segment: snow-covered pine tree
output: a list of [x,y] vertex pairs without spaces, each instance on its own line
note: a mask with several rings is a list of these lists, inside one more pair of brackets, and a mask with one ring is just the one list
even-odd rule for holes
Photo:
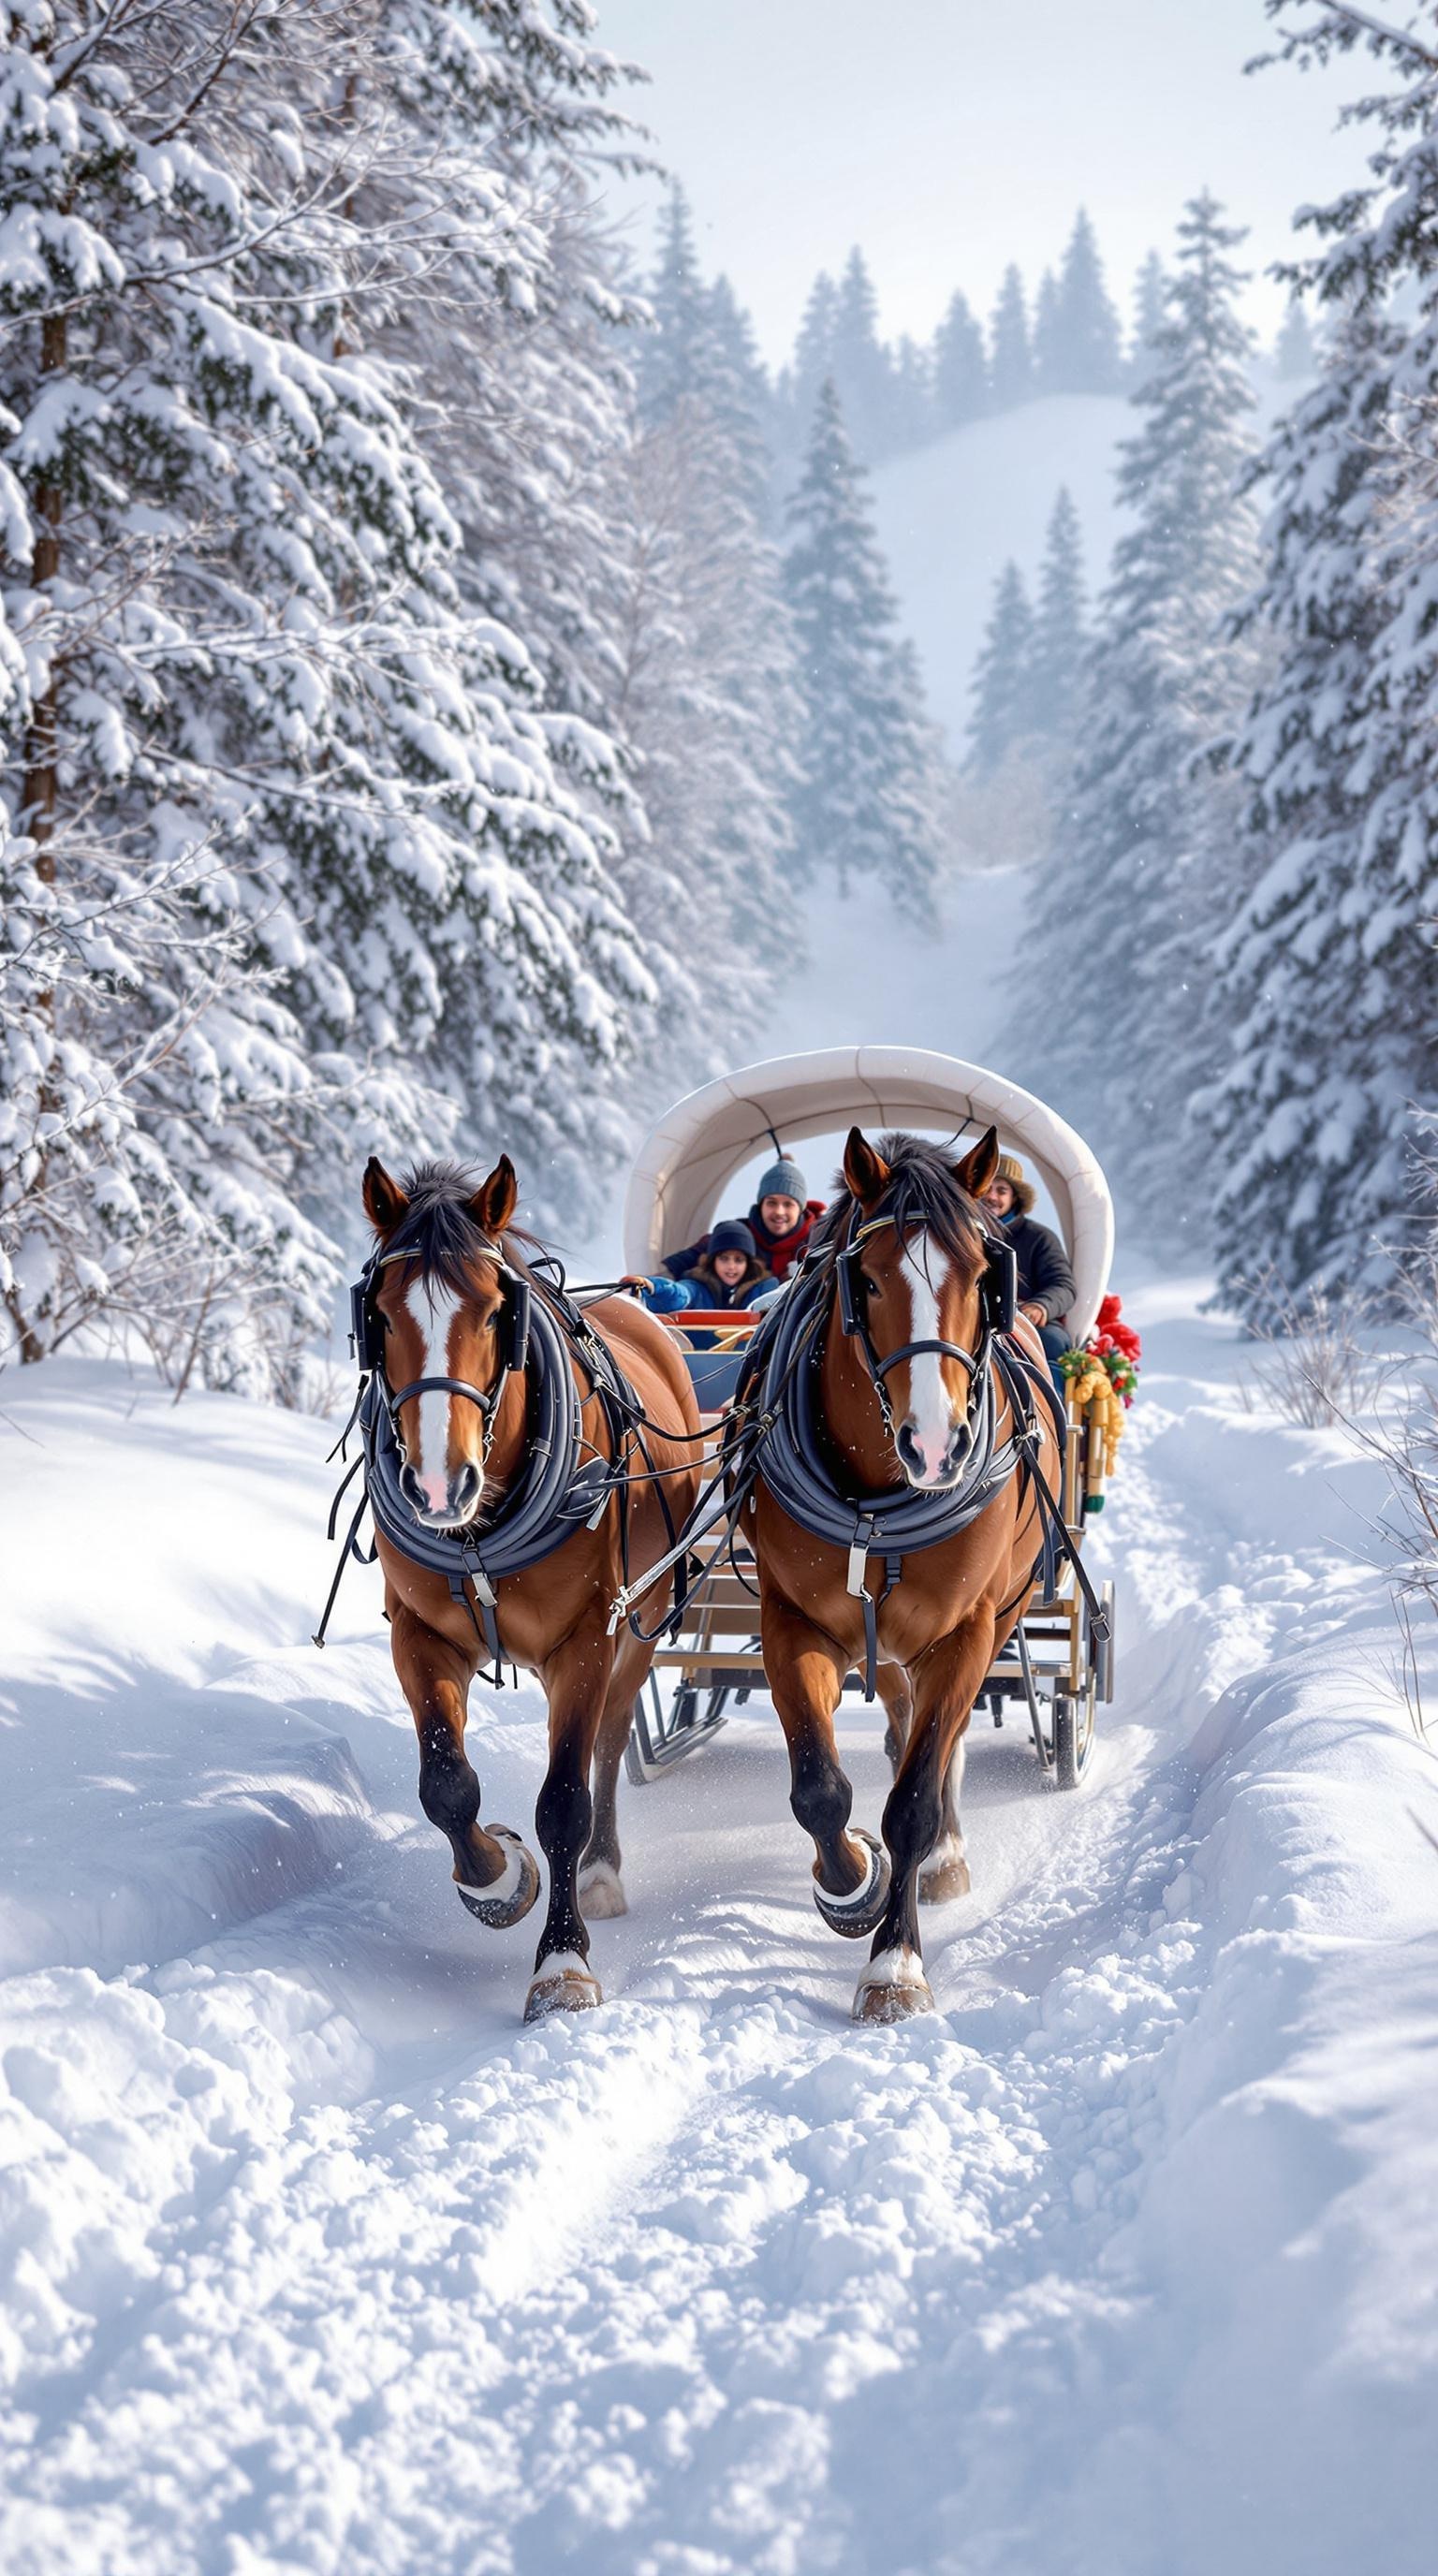
[[903,335],[894,347],[892,361],[892,443],[895,452],[904,452],[924,445],[934,434],[937,425],[930,355],[908,335]]
[[812,416],[820,386],[832,372],[833,346],[839,297],[836,283],[826,272],[820,272],[811,287],[800,322],[791,373],[795,406],[807,425]]
[[855,884],[884,885],[912,921],[931,919],[940,854],[940,769],[934,732],[923,715],[916,664],[898,636],[896,606],[877,544],[861,472],[845,430],[837,391],[831,382],[821,387],[804,473],[788,507],[793,541],[785,563],[786,589],[797,635],[804,716],[798,746],[801,775],[793,799],[799,874],[807,879],[832,868],[842,892]]
[[772,464],[769,438],[771,395],[750,322],[725,278],[706,283],[694,248],[692,218],[683,190],[673,187],[661,219],[659,261],[646,293],[654,325],[639,338],[637,375],[640,419],[649,425],[669,418],[683,403],[696,402],[724,429],[741,470],[747,504],[761,519],[768,511]]
[[779,376],[776,392],[776,484],[782,497],[790,492],[802,466],[821,385],[833,374],[833,345],[839,291],[830,275],[821,271],[811,287],[799,325],[792,360]]
[[879,339],[877,298],[861,250],[853,248],[840,281],[835,305],[828,372],[834,382],[855,452],[867,464],[876,463],[895,449],[897,420],[894,378],[889,352]]
[[1146,256],[1136,275],[1133,298],[1133,315],[1129,345],[1124,370],[1124,383],[1131,392],[1146,381],[1154,366],[1154,341],[1164,322],[1168,279],[1160,254],[1152,249]]
[[954,428],[982,415],[988,404],[988,372],[982,329],[962,292],[954,293],[936,335],[933,353],[933,381],[935,412],[940,429]]
[[1381,1286],[1415,1228],[1413,1152],[1438,1097],[1438,993],[1432,924],[1438,913],[1438,590],[1433,475],[1438,348],[1438,49],[1427,9],[1418,28],[1400,29],[1386,16],[1322,7],[1282,37],[1281,52],[1304,66],[1363,48],[1381,67],[1350,115],[1370,127],[1369,183],[1303,215],[1322,247],[1286,272],[1290,286],[1335,320],[1323,375],[1280,424],[1263,459],[1270,499],[1268,564],[1259,605],[1278,635],[1279,657],[1238,746],[1256,810],[1246,857],[1252,885],[1225,955],[1218,1005],[1237,1029],[1233,1075],[1212,1103],[1225,1154],[1218,1254],[1230,1287],[1254,1276],[1259,1242],[1291,1292],[1354,1280]]
[[1035,619],[1018,564],[1011,559],[1005,564],[995,584],[993,604],[970,687],[975,706],[969,725],[968,774],[981,779],[992,776],[1015,745],[1028,742],[1038,730],[1035,682]]
[[661,419],[641,423],[616,463],[612,522],[624,539],[610,615],[615,715],[637,752],[647,831],[627,836],[617,871],[631,911],[653,924],[648,958],[660,984],[653,1039],[636,1068],[638,1085],[672,1098],[677,1078],[704,1079],[734,1058],[736,1035],[761,1019],[803,946],[790,889],[792,838],[788,807],[797,779],[792,747],[802,730],[793,635],[782,599],[778,559],[745,501],[743,466],[721,422],[695,397],[676,401]]
[[1022,277],[1017,265],[1010,265],[1005,272],[991,324],[989,378],[991,407],[999,412],[1029,400],[1033,392],[1033,370],[1028,321]]
[[767,459],[757,405],[765,388],[746,322],[728,291],[708,288],[698,270],[683,200],[673,199],[652,307],[669,346],[664,369],[649,368],[629,433],[612,458],[600,516],[611,537],[604,661],[611,678],[606,714],[635,755],[644,829],[626,831],[613,868],[630,914],[650,924],[649,961],[660,985],[654,1040],[637,1073],[640,1088],[651,1071],[672,1089],[677,1070],[700,1076],[715,1069],[715,1032],[723,1055],[732,1055],[734,1029],[761,1016],[780,970],[791,965],[800,941],[785,874],[792,839],[786,801],[796,775],[790,746],[798,728],[793,639],[782,598],[778,554],[762,533]]
[[659,220],[658,259],[647,292],[655,327],[641,338],[636,354],[640,407],[646,418],[662,418],[699,389],[697,381],[707,373],[710,350],[710,296],[701,275],[694,243],[692,215],[685,190],[676,182],[670,186]]
[[[65,897],[87,904],[86,847],[185,901],[196,955],[214,934],[226,948],[223,1014],[115,978],[132,1023],[89,1050],[99,1064],[151,1062],[155,1032],[183,1013],[151,1081],[130,1087],[137,1143],[155,1199],[205,1227],[196,1276],[218,1243],[250,1273],[298,1279],[299,1206],[325,1168],[306,1153],[305,1109],[326,1051],[349,1051],[332,1084],[350,1113],[393,1144],[446,1124],[426,1078],[535,1158],[571,1126],[577,1147],[651,983],[604,872],[607,835],[559,780],[556,757],[617,778],[615,753],[594,731],[547,718],[535,666],[514,631],[462,607],[455,524],[380,358],[356,346],[408,278],[458,265],[498,303],[540,301],[547,243],[533,208],[454,134],[411,148],[405,106],[458,64],[479,88],[510,85],[542,13],[490,3],[491,64],[472,21],[437,5],[307,7],[275,0],[256,51],[246,13],[198,0],[178,47],[171,18],[78,0],[17,0],[0,12],[0,231],[12,247],[0,281],[7,335],[0,377],[15,498],[7,535],[9,612],[32,673],[15,808]],[[91,1261],[126,1193],[100,1179],[70,1217],[70,1261]],[[560,28],[555,49],[572,128],[590,113],[573,45]],[[22,1151],[11,1237],[24,1237],[48,1170]],[[55,1301],[46,1285],[23,1333],[44,1343]],[[219,1330],[203,1367],[232,1366],[235,1336]],[[30,1272],[62,1258],[47,1236]],[[124,1222],[148,1221],[133,1191]]]
[[709,321],[714,361],[713,382],[699,389],[708,407],[725,430],[739,462],[750,507],[763,524],[771,517],[775,426],[773,393],[747,310],[739,304],[729,280],[721,274],[709,288]]
[[[1289,1294],[1386,1270],[1374,1243],[1400,1236],[1406,1208],[1405,1138],[1427,1041],[1391,1007],[1386,973],[1368,952],[1371,933],[1392,930],[1394,917],[1370,913],[1363,864],[1375,774],[1373,724],[1378,643],[1395,609],[1373,558],[1383,497],[1396,478],[1380,467],[1381,443],[1403,336],[1377,312],[1360,308],[1339,320],[1324,375],[1277,427],[1262,461],[1271,499],[1266,572],[1248,613],[1252,625],[1276,631],[1277,661],[1237,736],[1233,760],[1251,788],[1238,855],[1248,891],[1217,945],[1211,1011],[1228,1036],[1222,1066],[1199,1100],[1218,1171],[1217,1235],[1221,1274],[1236,1303],[1249,1303],[1271,1269]],[[1410,937],[1424,941],[1410,912]]]
[[1093,228],[1086,210],[1079,209],[1059,277],[1052,326],[1052,353],[1043,390],[1060,392],[1109,393],[1120,389],[1123,375],[1118,318],[1108,294]]
[[1301,298],[1294,294],[1290,299],[1274,347],[1273,356],[1275,371],[1282,382],[1310,380],[1318,371],[1318,356],[1311,327]]
[[[274,1353],[328,1310],[331,1250],[300,1212],[301,1161],[323,1127],[320,1072],[275,984],[308,950],[293,911],[257,860],[237,705],[273,684],[283,725],[289,655],[278,614],[266,618],[241,555],[241,516],[262,494],[275,417],[312,410],[310,361],[277,362],[256,319],[233,312],[238,242],[265,221],[232,170],[203,149],[180,109],[204,59],[215,92],[234,79],[239,29],[218,14],[177,49],[174,30],[131,15],[32,0],[0,11],[0,627],[10,639],[0,658],[0,847],[4,928],[0,959],[0,1265],[10,1348],[30,1362],[96,1318],[137,1324],[164,1361],[234,1384],[264,1385]],[[295,284],[297,242],[271,199],[272,250]]]
[[1130,515],[1102,601],[1076,759],[1040,907],[1039,979],[1059,984],[1081,943],[1085,966],[1085,1011],[1053,1014],[1035,1037],[1033,1073],[1110,1160],[1129,1204],[1151,1228],[1186,1230],[1204,1205],[1193,1153],[1183,1151],[1186,1105],[1212,1066],[1209,949],[1231,908],[1234,797],[1195,765],[1244,704],[1252,669],[1223,630],[1254,578],[1254,513],[1235,488],[1250,461],[1250,336],[1235,311],[1241,277],[1229,255],[1243,237],[1206,193],[1186,207],[1153,376],[1132,397],[1141,424],[1120,450],[1119,496]]
[[1060,488],[1049,520],[1033,632],[1032,663],[1032,702],[1039,728],[1048,743],[1071,747],[1087,641],[1085,581],[1080,523],[1067,486]]
[[1036,298],[1032,338],[1033,390],[1038,396],[1068,390],[1063,339],[1063,318],[1058,280],[1050,268],[1043,273]]

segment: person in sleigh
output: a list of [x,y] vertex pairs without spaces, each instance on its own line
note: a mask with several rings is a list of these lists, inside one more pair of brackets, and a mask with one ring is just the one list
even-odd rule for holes
[[1071,1341],[1065,1320],[1077,1292],[1070,1260],[1058,1235],[1033,1217],[1035,1192],[1016,1158],[1003,1154],[982,1203],[1003,1240],[1012,1246],[1017,1258],[1019,1308],[1037,1329],[1061,1396],[1065,1389],[1059,1360]]
[[[797,1164],[783,1155],[761,1175],[755,1199],[746,1220],[756,1255],[774,1279],[783,1284],[802,1257],[815,1223],[824,1214],[825,1202],[808,1197],[806,1180]],[[667,1256],[664,1267],[671,1277],[682,1280],[709,1258],[715,1238],[710,1233],[694,1244]]]

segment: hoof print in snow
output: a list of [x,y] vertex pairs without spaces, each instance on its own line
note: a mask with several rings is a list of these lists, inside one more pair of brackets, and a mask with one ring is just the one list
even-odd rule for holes
[[567,1966],[557,1971],[551,1966],[546,1973],[537,1975],[529,1989],[524,2012],[525,2023],[533,2023],[557,2013],[582,2012],[598,2006],[603,2000],[601,1986],[588,1972],[577,1966]]
[[908,1951],[889,1952],[874,1962],[859,1983],[852,2008],[855,2022],[874,2024],[892,2023],[935,2009],[933,1995],[923,1972],[921,1961]]
[[875,1930],[887,1903],[891,1871],[887,1853],[872,1835],[860,1828],[850,1828],[849,1841],[863,1847],[867,1856],[867,1875],[848,1895],[833,1895],[813,1881],[813,1895],[816,1908],[826,1926],[845,1937],[860,1938]]
[[480,1890],[456,1882],[458,1894],[466,1910],[489,1929],[504,1929],[518,1922],[529,1912],[537,1897],[541,1885],[538,1865],[517,1835],[505,1827],[491,1828],[493,1838],[508,1847],[509,1855],[502,1877]]
[[611,1920],[628,1914],[627,1900],[619,1873],[609,1863],[597,1863],[579,1876],[578,1891],[581,1910],[586,1921]]

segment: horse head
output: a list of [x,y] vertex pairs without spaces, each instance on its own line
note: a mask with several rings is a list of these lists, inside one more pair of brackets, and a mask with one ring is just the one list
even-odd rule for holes
[[400,1185],[373,1156],[364,1173],[363,1199],[381,1254],[374,1302],[385,1327],[384,1378],[402,1455],[400,1487],[417,1520],[434,1529],[459,1528],[471,1520],[482,1502],[495,1414],[509,1372],[518,1364],[515,1296],[520,1287],[503,1243],[519,1195],[514,1167],[504,1155],[479,1186],[454,1164],[422,1164]]
[[973,1444],[970,1355],[977,1353],[983,1341],[982,1285],[988,1258],[986,1227],[977,1202],[998,1167],[998,1141],[992,1126],[961,1162],[918,1137],[885,1135],[876,1150],[856,1126],[848,1136],[842,1173],[854,1206],[848,1230],[849,1323],[865,1346],[868,1364],[901,1468],[911,1486],[930,1491],[956,1484]]

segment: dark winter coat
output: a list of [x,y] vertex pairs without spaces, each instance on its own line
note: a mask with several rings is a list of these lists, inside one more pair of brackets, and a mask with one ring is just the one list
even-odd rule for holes
[[1043,1305],[1046,1322],[1056,1323],[1066,1315],[1076,1296],[1076,1284],[1069,1258],[1057,1234],[1030,1216],[1017,1211],[1002,1221],[1004,1238],[1014,1248],[1018,1265],[1018,1304]]
[[[773,1279],[784,1280],[803,1253],[814,1225],[824,1212],[825,1202],[810,1199],[806,1204],[798,1225],[785,1237],[772,1236],[761,1220],[757,1202],[750,1210],[746,1220],[753,1235],[758,1254]],[[672,1277],[685,1278],[705,1259],[710,1241],[707,1235],[694,1245],[666,1257],[665,1267]]]

